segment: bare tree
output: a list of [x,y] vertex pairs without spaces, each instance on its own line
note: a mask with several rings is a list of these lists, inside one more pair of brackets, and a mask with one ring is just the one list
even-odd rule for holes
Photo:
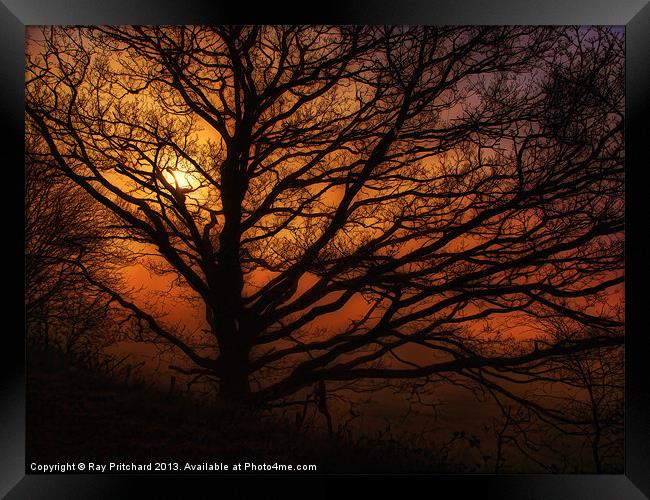
[[[142,333],[173,345],[195,365],[186,373],[219,381],[221,396],[239,401],[281,401],[312,387],[326,401],[328,389],[364,380],[443,380],[453,377],[483,384],[512,398],[522,398],[503,388],[504,376],[535,377],[545,364],[623,344],[622,321],[616,311],[612,290],[623,282],[623,39],[605,28],[491,27],[341,27],[261,26],[99,27],[47,28],[33,34],[26,72],[27,127],[43,141],[58,170],[121,220],[115,239],[165,258],[160,273],[170,273],[205,306],[209,340],[179,336],[162,320],[100,277],[86,277],[133,316]],[[499,318],[517,318],[530,324],[558,317],[574,326],[565,337],[542,329],[527,342],[498,328]],[[330,320],[337,314],[349,314],[345,326]],[[484,332],[475,327],[484,320],[492,323]]]
[[106,324],[110,298],[90,285],[78,270],[78,265],[82,263],[94,273],[106,276],[111,262],[115,262],[115,256],[104,243],[102,238],[101,213],[87,194],[52,166],[51,159],[47,155],[39,154],[38,139],[33,135],[27,135],[25,179],[25,281],[26,288],[25,305],[27,341],[39,345],[55,345],[67,352],[85,352],[107,344],[109,338],[105,331],[99,332]]
[[[511,407],[503,413],[510,413],[510,418],[506,418],[510,431],[509,440],[511,445],[549,472],[621,472],[623,468],[624,421],[623,414],[624,383],[623,354],[622,349],[608,348],[591,352],[587,351],[566,357],[537,377],[535,387],[522,402]],[[505,411],[504,399],[493,393],[501,408]],[[555,415],[539,408],[554,408]],[[537,401],[537,407],[531,405],[529,401]],[[549,425],[557,431],[549,433]],[[557,464],[564,464],[561,469]]]

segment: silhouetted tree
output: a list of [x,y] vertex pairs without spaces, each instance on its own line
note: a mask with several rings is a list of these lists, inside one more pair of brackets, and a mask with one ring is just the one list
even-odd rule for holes
[[[172,344],[195,365],[186,373],[219,381],[221,396],[240,401],[279,401],[314,387],[322,399],[339,384],[365,380],[444,380],[451,377],[501,388],[509,375],[534,378],[543,365],[623,343],[622,324],[610,292],[623,282],[623,39],[605,28],[495,27],[322,27],[280,26],[100,27],[46,28],[34,34],[26,64],[27,129],[43,141],[58,170],[121,220],[119,240],[158,253],[167,264],[158,271],[175,275],[177,285],[188,288],[205,304],[208,338],[184,338],[114,285],[92,276],[86,278],[130,313],[145,336]],[[498,318],[543,325],[542,319],[561,318],[574,326],[562,337],[541,328],[530,342],[500,330]],[[346,326],[332,320],[337,314],[348,314]],[[489,329],[476,327],[489,319]]]
[[25,191],[25,311],[27,341],[33,345],[55,346],[66,352],[79,356],[95,355],[116,337],[110,333],[109,307],[112,297],[91,284],[79,270],[80,264],[107,283],[116,283],[113,273],[117,260],[123,266],[125,255],[107,241],[106,224],[110,219],[88,194],[53,166],[51,156],[46,153],[35,134],[28,134],[26,138]]
[[[513,379],[527,386],[526,397],[511,395],[506,391],[489,383],[480,385],[486,389],[494,399],[501,411],[501,418],[496,419],[493,427],[497,443],[497,450],[494,460],[494,472],[503,472],[503,466],[517,467],[516,461],[510,460],[511,464],[504,464],[505,456],[515,457],[519,453],[546,472],[561,473],[585,472],[596,473],[621,473],[623,469],[624,419],[624,377],[622,348],[611,347],[592,351],[585,351],[561,358],[525,372],[525,378],[514,375]],[[557,327],[562,327],[563,321],[553,321]],[[506,449],[517,453],[506,453]]]

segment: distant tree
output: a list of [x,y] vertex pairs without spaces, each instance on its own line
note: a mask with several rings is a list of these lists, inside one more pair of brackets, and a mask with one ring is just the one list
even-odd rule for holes
[[66,352],[80,356],[95,355],[114,338],[108,333],[110,296],[91,284],[79,270],[79,264],[108,283],[116,283],[112,270],[117,259],[123,264],[124,255],[106,241],[106,224],[109,219],[88,194],[53,166],[51,156],[46,153],[35,135],[29,133],[26,137],[25,190],[25,312],[27,341],[33,345],[55,346]]
[[[623,322],[611,291],[623,283],[623,62],[623,38],[607,28],[495,27],[325,27],[277,26],[44,28],[32,36],[26,71],[27,130],[42,140],[57,169],[122,222],[114,237],[126,245],[154,251],[167,262],[158,272],[169,273],[205,305],[208,336],[184,337],[99,275],[85,277],[131,314],[144,336],[173,345],[195,365],[185,373],[218,381],[222,398],[255,402],[282,401],[312,387],[324,399],[328,388],[360,381],[444,380],[453,377],[504,389],[509,374],[534,377],[542,365],[623,344]],[[533,340],[503,333],[494,320],[511,317],[536,325],[542,319],[561,318],[573,326],[562,337],[540,328]],[[353,303],[362,303],[340,329],[330,318]],[[481,332],[476,326],[489,319],[491,327]]]
[[619,473],[623,472],[624,418],[624,383],[623,350],[616,347],[581,352],[539,364],[533,369],[524,370],[522,374],[512,373],[512,379],[527,387],[523,396],[515,394],[484,380],[477,380],[476,391],[480,387],[492,397],[501,411],[501,415],[493,419],[492,429],[496,439],[496,454],[490,456],[495,472],[521,470],[521,457],[544,472],[561,473]]

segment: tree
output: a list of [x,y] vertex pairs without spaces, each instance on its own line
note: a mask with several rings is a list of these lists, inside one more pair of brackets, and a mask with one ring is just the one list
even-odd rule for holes
[[[26,72],[27,130],[41,139],[58,170],[121,220],[113,236],[128,246],[154,250],[167,262],[158,272],[175,274],[176,284],[189,290],[205,305],[209,344],[179,334],[117,287],[89,275],[85,277],[132,315],[142,332],[171,344],[195,364],[188,374],[218,380],[222,397],[240,401],[281,401],[313,386],[326,399],[326,386],[365,380],[432,380],[454,376],[499,387],[507,373],[529,376],[547,362],[623,344],[622,323],[613,291],[623,283],[623,39],[605,28],[493,27],[391,27],[259,26],[99,27],[45,28],[32,37]],[[534,324],[560,317],[572,326],[562,338],[543,328],[533,340],[501,333],[500,317]],[[350,311],[347,325],[339,327],[329,320],[340,310]]]
[[79,265],[105,282],[114,284],[113,271],[117,263],[124,265],[126,255],[109,243],[111,239],[106,230],[106,224],[110,223],[110,214],[103,212],[85,192],[53,166],[51,159],[36,135],[28,135],[26,145],[25,172],[25,310],[27,341],[33,345],[57,346],[64,351],[80,357],[97,354],[99,349],[111,343],[116,337],[109,332],[109,305],[111,298],[90,284],[79,271]]
[[[525,398],[510,394],[488,382],[478,385],[494,399],[502,415],[493,420],[493,430],[496,439],[497,451],[494,461],[494,472],[501,472],[507,455],[512,459],[513,453],[505,454],[506,448],[547,472],[556,473],[572,473],[579,472],[612,473],[623,471],[624,417],[624,383],[623,352],[621,348],[614,347],[576,353],[539,366],[534,370],[525,372],[525,379],[520,377],[520,381],[529,387]],[[564,321],[555,318],[552,322],[557,330],[567,326]],[[521,467],[515,460],[508,459],[510,468]]]

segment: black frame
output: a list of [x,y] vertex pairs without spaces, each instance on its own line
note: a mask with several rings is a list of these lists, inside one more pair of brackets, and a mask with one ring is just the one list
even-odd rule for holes
[[[13,222],[5,236],[12,241],[7,265],[17,268],[12,281],[5,284],[4,325],[23,323],[23,280],[18,262],[23,262],[23,190],[13,186],[23,186],[24,88],[24,31],[26,25],[63,24],[318,24],[326,23],[347,24],[581,24],[626,25],[626,261],[632,271],[626,276],[626,397],[625,474],[615,475],[454,475],[409,476],[408,481],[416,480],[435,494],[443,484],[457,498],[471,493],[496,498],[562,499],[566,498],[613,499],[633,499],[650,497],[650,381],[645,364],[650,357],[650,343],[644,343],[641,314],[646,283],[647,254],[640,242],[648,209],[642,205],[642,172],[647,163],[647,122],[650,112],[650,5],[647,0],[574,0],[568,5],[565,0],[501,0],[497,1],[411,0],[401,3],[394,0],[332,1],[308,13],[304,5],[280,6],[274,2],[254,6],[232,1],[132,0],[2,0],[0,7],[0,107],[2,137],[9,138],[0,166],[4,171],[4,183],[0,183],[0,198],[5,204],[5,222]],[[25,411],[24,340],[19,327],[5,327],[0,352],[2,373],[0,383],[0,494],[9,498],[104,498],[127,497],[133,486],[144,486],[148,495],[159,489],[169,496],[175,491],[168,476],[106,475],[77,474],[25,475]],[[304,495],[313,493],[312,487],[305,485],[308,475],[302,475],[298,489]],[[215,477],[193,476],[192,487]],[[373,483],[384,487],[384,478],[373,478]],[[180,494],[188,495],[187,486],[181,486]],[[209,487],[217,496],[221,491]],[[238,488],[255,483],[247,481]]]

